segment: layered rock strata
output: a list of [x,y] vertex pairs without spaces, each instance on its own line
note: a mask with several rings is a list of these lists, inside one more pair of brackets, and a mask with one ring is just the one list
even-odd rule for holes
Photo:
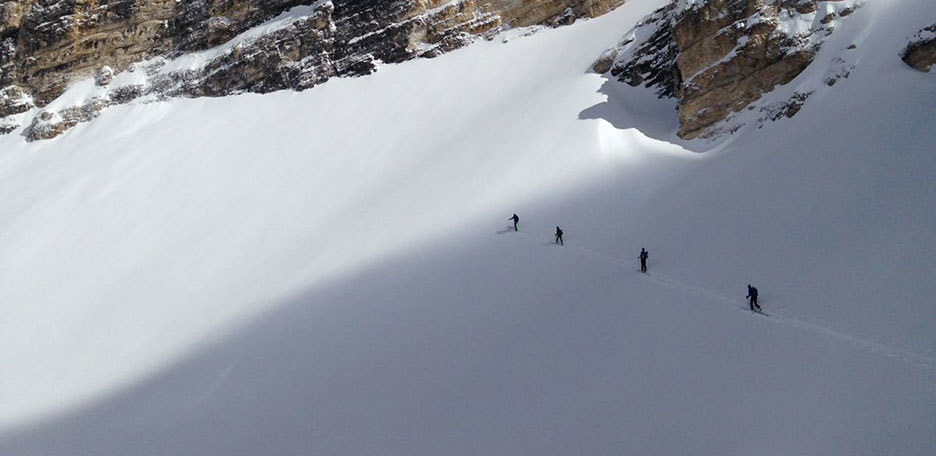
[[[607,73],[633,86],[643,85],[654,88],[659,96],[678,98],[679,136],[687,139],[717,135],[720,131],[716,125],[733,114],[740,111],[777,86],[790,82],[810,64],[826,36],[833,32],[836,20],[850,14],[858,4],[855,0],[826,1],[806,0],[675,0],[650,15],[629,32],[622,43],[604,53],[594,66],[595,71]],[[784,112],[794,115],[805,100],[800,93],[792,108]]]
[[[79,122],[86,121],[110,105],[140,98],[219,96],[242,92],[267,92],[284,89],[306,89],[337,76],[354,76],[372,73],[379,62],[396,63],[419,57],[432,57],[465,45],[478,37],[489,37],[506,28],[538,25],[557,26],[574,22],[577,18],[598,16],[621,4],[625,0],[463,0],[193,0],[0,0],[0,126],[9,132],[16,129],[10,126],[24,121],[31,126],[24,133],[29,140],[52,138]],[[70,85],[93,76],[100,89],[79,105],[63,106],[53,103]],[[27,117],[24,111],[38,111]]]

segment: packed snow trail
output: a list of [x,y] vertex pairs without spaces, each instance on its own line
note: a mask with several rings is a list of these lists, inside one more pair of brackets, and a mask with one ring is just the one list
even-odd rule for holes
[[[794,317],[786,316],[772,311],[769,315],[763,314],[773,322],[793,327],[799,330],[820,334],[829,338],[854,345],[870,352],[902,360],[929,369],[936,369],[936,357],[914,352],[898,347],[882,343],[859,338],[852,335],[840,332],[830,327],[803,321]],[[731,309],[737,310],[747,313],[758,313],[749,310],[746,303],[701,287],[690,285],[654,271],[646,273],[639,273],[639,265],[635,270],[642,277],[662,285],[680,290],[690,295],[708,298],[728,304]],[[567,244],[560,246],[554,242],[550,242],[546,245],[556,245],[581,256],[613,266],[617,270],[631,270],[633,265],[616,257],[591,249]],[[521,236],[526,239],[537,240],[541,236],[532,236],[525,232],[519,231],[515,232],[511,226],[509,232]],[[507,234],[507,231],[499,231],[498,234]]]

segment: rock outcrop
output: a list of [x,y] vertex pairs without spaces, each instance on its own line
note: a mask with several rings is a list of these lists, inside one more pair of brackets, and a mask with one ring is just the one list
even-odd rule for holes
[[[747,107],[777,86],[790,82],[810,64],[826,36],[832,33],[836,19],[849,15],[858,4],[852,0],[827,1],[805,0],[675,0],[646,18],[617,46],[605,52],[594,66],[595,71],[611,75],[633,86],[642,85],[654,88],[659,96],[678,98],[679,136],[688,139],[718,135],[722,131],[716,127],[723,120]],[[790,117],[799,110],[808,94],[797,94],[788,109],[781,110]]]
[[902,60],[913,68],[923,72],[928,72],[936,62],[936,23],[923,29],[916,33],[911,41],[906,47],[901,54]]
[[8,86],[0,91],[0,134],[5,134],[14,130],[19,127],[18,117],[35,107],[31,98],[22,88],[15,86]]
[[[506,28],[538,25],[557,26],[574,22],[577,18],[598,16],[621,4],[621,0],[191,0],[0,0],[0,89],[24,94],[30,105],[48,109],[34,114],[25,134],[30,141],[56,136],[76,123],[91,119],[107,106],[140,98],[219,96],[242,92],[267,92],[284,89],[306,89],[337,76],[359,76],[374,72],[378,62],[395,63],[419,57],[432,57],[466,45],[478,37],[489,37]],[[93,77],[100,89],[77,106],[50,106],[72,83]],[[14,124],[22,113],[0,101],[0,126]]]

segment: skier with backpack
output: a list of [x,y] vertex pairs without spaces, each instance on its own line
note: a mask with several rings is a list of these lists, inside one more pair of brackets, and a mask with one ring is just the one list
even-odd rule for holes
[[746,296],[749,300],[750,310],[752,311],[761,312],[761,308],[758,303],[758,289],[748,284],[748,295]]
[[642,273],[647,273],[647,265],[648,253],[643,247],[639,255],[640,264],[640,268]]
[[515,213],[514,212],[513,216],[508,219],[513,221],[513,225],[515,232],[519,230],[518,229],[517,225],[519,221],[519,218],[517,214]]
[[556,243],[560,245],[564,245],[562,235],[563,237],[563,231],[557,225],[556,230],[556,235],[555,233]]

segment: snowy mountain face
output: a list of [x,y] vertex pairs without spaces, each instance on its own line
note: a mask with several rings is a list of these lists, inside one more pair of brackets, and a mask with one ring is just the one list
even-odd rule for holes
[[[743,122],[729,118],[746,108],[754,109],[753,103],[777,86],[790,82],[812,63],[823,43],[834,31],[838,24],[863,3],[857,0],[824,1],[808,0],[724,0],[696,1],[682,0],[670,3],[648,16],[617,46],[604,53],[595,66],[596,71],[610,74],[632,85],[654,86],[661,97],[675,97],[679,102],[680,136],[684,138],[716,137],[739,128]],[[760,107],[767,120],[775,120],[780,116],[792,117],[817,88],[801,91],[768,107]],[[824,82],[831,86],[839,77],[847,77],[849,69],[845,65]]]
[[[4,88],[0,92],[6,135],[0,135],[0,456],[142,455],[146,456],[679,455],[936,455],[936,210],[936,128],[936,72],[929,71],[936,13],[932,0],[801,1],[629,0],[623,4],[585,1],[82,2],[1,1]],[[762,314],[749,311],[747,284],[758,287]],[[648,272],[640,272],[638,254],[649,251]],[[693,111],[704,99],[719,116]]]
[[[305,90],[335,77],[373,74],[379,63],[397,63],[419,57],[434,57],[514,27],[567,25],[578,18],[599,16],[623,3],[619,0],[534,1],[398,0],[343,1],[187,2],[81,2],[17,0],[0,3],[0,134],[21,131],[28,141],[54,138],[77,124],[95,118],[108,106],[176,97],[213,97],[246,92],[265,93],[285,89]],[[645,18],[618,45],[602,54],[593,68],[634,85],[654,86],[660,96],[677,98],[681,138],[718,138],[751,121],[760,123],[794,115],[820,85],[754,104],[775,87],[789,82],[810,65],[819,49],[838,23],[863,4],[858,0],[724,0],[700,1],[673,0]],[[925,72],[933,60],[932,30],[921,29],[900,54],[908,64]],[[828,86],[851,72],[848,53],[843,51],[837,66],[823,82]],[[61,95],[76,82],[84,86],[67,98]],[[747,108],[758,115],[737,115]]]
[[[396,63],[419,57],[432,57],[463,46],[480,36],[491,37],[501,29],[542,24],[556,26],[573,22],[576,18],[599,16],[620,4],[624,0],[599,0],[553,1],[396,0],[298,1],[294,0],[181,2],[168,0],[141,2],[126,0],[111,2],[19,0],[0,3],[0,87],[4,87],[0,104],[0,131],[10,132],[25,122],[27,140],[50,139],[79,123],[95,118],[105,107],[135,100],[175,97],[221,96],[241,92],[269,92],[285,89],[304,90],[336,76],[358,76],[373,73],[378,63]],[[69,85],[93,75],[99,90],[49,106]],[[21,115],[31,103],[22,102],[24,93],[40,109],[32,115]]]

